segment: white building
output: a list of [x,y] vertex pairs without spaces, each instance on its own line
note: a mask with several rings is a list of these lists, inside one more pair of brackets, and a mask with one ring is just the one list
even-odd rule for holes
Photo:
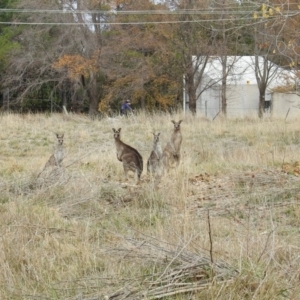
[[[255,75],[255,56],[227,56],[227,82],[226,86],[227,110],[227,117],[239,118],[257,116],[259,104],[259,92]],[[197,113],[212,119],[220,113],[221,109],[221,94],[222,66],[221,57],[211,56],[205,67],[201,83],[197,90]],[[285,86],[287,83],[287,78],[293,78],[293,74],[274,64],[275,63],[268,62],[270,70],[270,78],[265,97],[266,105],[266,111],[268,111],[268,107],[272,108],[272,113],[279,114],[284,117],[290,107],[291,110],[291,105],[283,103],[290,98],[288,94],[284,94],[285,98],[277,94],[278,101],[280,101],[280,105],[273,105],[274,96],[273,89],[279,86]],[[188,110],[188,95],[185,95],[185,105],[184,109]],[[259,63],[262,67],[263,62],[263,58],[259,56]],[[295,108],[299,114],[300,117],[300,108]],[[298,101],[294,98],[293,102]],[[295,97],[300,97],[293,95]]]

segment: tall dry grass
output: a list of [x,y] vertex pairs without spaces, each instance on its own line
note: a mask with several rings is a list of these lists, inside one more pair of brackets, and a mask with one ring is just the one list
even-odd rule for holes
[[[236,299],[299,299],[299,232],[300,214],[299,199],[300,183],[297,172],[282,173],[283,163],[296,167],[299,160],[300,120],[226,120],[219,117],[213,121],[181,114],[141,114],[128,118],[115,117],[92,121],[85,116],[69,115],[0,115],[0,154],[0,237],[0,299],[110,299],[141,299]],[[181,166],[164,176],[157,188],[146,172],[146,162],[152,148],[152,131],[161,132],[161,144],[165,145],[173,129],[172,120],[184,119],[181,125],[183,137]],[[122,127],[122,140],[136,148],[143,155],[144,167],[141,184],[135,187],[133,175],[130,183],[124,184],[122,164],[117,160],[112,129]],[[65,132],[65,156],[63,169],[53,169],[38,176],[56,144],[54,132]]]

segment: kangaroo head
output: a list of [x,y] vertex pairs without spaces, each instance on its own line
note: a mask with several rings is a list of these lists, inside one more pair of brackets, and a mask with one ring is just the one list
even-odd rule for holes
[[116,139],[120,139],[120,136],[121,128],[120,128],[117,130],[113,128],[112,129],[114,133],[114,138]]
[[154,144],[155,143],[159,142],[159,139],[160,133],[155,134],[153,131],[154,140]]
[[173,120],[170,121],[174,124],[174,130],[176,131],[180,130],[180,125],[182,121],[183,120],[178,120],[180,121],[176,122]]
[[62,145],[64,140],[63,141],[64,137],[64,134],[58,134],[56,133],[57,140],[59,145]]

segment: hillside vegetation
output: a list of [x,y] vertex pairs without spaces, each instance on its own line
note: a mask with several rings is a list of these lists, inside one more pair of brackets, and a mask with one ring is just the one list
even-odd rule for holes
[[[118,117],[92,121],[85,116],[71,115],[7,115],[0,116],[0,237],[0,299],[9,299],[222,299],[300,299],[299,268],[300,182],[298,169],[300,134],[300,120],[226,120],[219,117],[212,122],[202,118],[179,114],[138,115],[130,118]],[[146,173],[146,163],[152,148],[153,132],[161,132],[162,147],[167,143],[173,129],[172,119],[182,119],[182,161],[179,168],[163,176],[157,187]],[[143,155],[144,169],[140,185],[135,185],[133,173],[128,182],[124,182],[122,163],[117,160],[112,128],[122,128],[121,139],[137,149]],[[55,133],[64,133],[65,157],[62,168],[55,168],[41,173],[56,144]]]

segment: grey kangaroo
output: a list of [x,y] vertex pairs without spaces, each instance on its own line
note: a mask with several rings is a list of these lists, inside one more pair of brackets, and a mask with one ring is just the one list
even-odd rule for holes
[[54,152],[49,159],[46,164],[44,168],[44,169],[50,166],[54,166],[61,167],[61,164],[64,158],[64,150],[63,146],[64,138],[64,134],[56,134],[57,140],[57,145]]
[[147,162],[147,172],[151,174],[161,176],[162,174],[162,167],[163,169],[162,162],[162,149],[159,138],[160,134],[160,133],[155,134],[154,132],[153,134],[154,137],[153,142],[153,147]]
[[143,169],[143,161],[142,157],[138,151],[137,150],[121,141],[120,137],[121,127],[117,130],[113,128],[115,142],[117,153],[117,159],[123,163],[124,172],[126,180],[128,180],[128,171],[131,171],[135,173],[137,183],[139,183]]
[[174,125],[174,129],[172,133],[171,138],[166,145],[163,151],[163,156],[162,161],[163,159],[163,165],[167,172],[170,168],[175,166],[175,167],[179,165],[181,157],[180,151],[182,140],[182,136],[180,126],[182,120],[175,122],[173,119],[172,122]]

